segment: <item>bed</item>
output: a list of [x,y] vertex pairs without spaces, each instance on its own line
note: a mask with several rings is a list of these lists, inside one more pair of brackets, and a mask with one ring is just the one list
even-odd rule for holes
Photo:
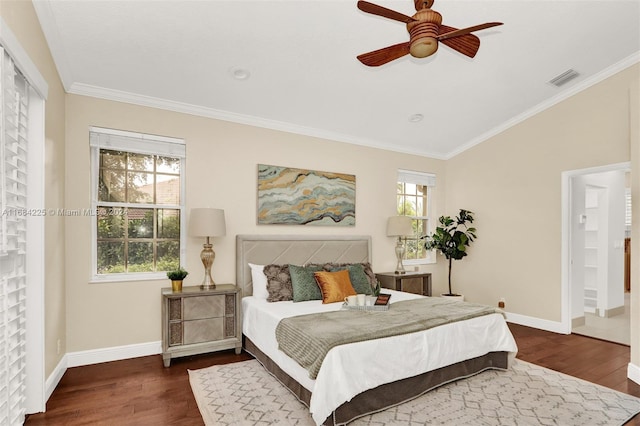
[[[381,410],[414,398],[439,385],[475,374],[489,368],[507,369],[515,356],[517,347],[502,315],[497,313],[444,325],[419,332],[336,346],[328,352],[316,377],[312,379],[308,371],[278,349],[278,344],[275,338],[275,329],[281,319],[313,312],[339,310],[341,303],[323,304],[318,300],[298,302],[287,301],[269,303],[263,297],[253,296],[252,274],[249,265],[287,264],[302,265],[313,263],[371,263],[371,238],[367,236],[238,235],[236,239],[237,281],[243,292],[242,313],[243,347],[258,360],[308,407],[316,424],[335,425],[345,424],[363,415]],[[392,303],[424,297],[385,289],[384,293],[392,293]]]

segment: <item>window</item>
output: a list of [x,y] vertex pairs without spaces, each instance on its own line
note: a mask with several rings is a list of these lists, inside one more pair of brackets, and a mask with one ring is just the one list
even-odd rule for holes
[[44,238],[44,196],[45,166],[44,151],[45,129],[45,104],[48,94],[48,85],[9,27],[0,16],[0,249],[0,302],[0,352],[0,424],[23,424],[26,413],[45,411],[44,304],[44,270],[45,256],[42,242]]
[[0,424],[23,424],[26,414],[44,410],[44,396],[42,391],[44,382],[43,332],[43,306],[40,302],[43,294],[43,271],[40,265],[45,261],[41,243],[44,233],[43,187],[44,105],[48,89],[46,83],[8,28],[0,35],[0,133],[0,302],[0,394]]
[[405,264],[421,264],[433,262],[432,253],[424,249],[423,242],[420,238],[428,233],[429,229],[429,215],[431,207],[431,193],[435,185],[435,175],[431,174],[404,170],[399,170],[398,174],[397,191],[397,214],[411,217],[414,232],[414,236],[404,238],[405,252]]
[[25,320],[25,304],[27,279],[26,260],[27,246],[26,242],[27,222],[27,178],[28,142],[27,138],[28,120],[28,83],[17,71],[10,56],[0,46],[0,210],[0,289],[0,348],[0,369],[2,380],[0,384],[0,424],[20,424],[24,421],[25,411]]
[[95,212],[94,232],[94,280],[148,279],[165,277],[164,271],[175,269],[183,263],[184,234],[180,230],[184,228],[184,188],[185,146],[182,140],[92,127],[90,134],[92,153],[93,183],[92,206],[91,213]]

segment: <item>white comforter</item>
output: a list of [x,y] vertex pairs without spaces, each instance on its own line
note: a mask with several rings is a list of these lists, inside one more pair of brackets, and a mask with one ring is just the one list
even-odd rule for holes
[[[311,392],[310,411],[315,422],[319,425],[338,407],[360,393],[383,384],[413,376],[468,359],[480,356],[492,351],[508,351],[515,357],[517,347],[502,315],[494,314],[445,325],[421,332],[338,346],[329,351],[315,380],[310,379],[306,370],[278,349],[275,332],[278,323],[282,318],[317,312],[325,312],[340,309],[342,303],[324,304],[319,301],[270,303],[265,300],[251,296],[243,298],[243,332],[258,348],[275,362],[288,374]],[[391,303],[421,296],[384,289],[386,293],[392,293]]]

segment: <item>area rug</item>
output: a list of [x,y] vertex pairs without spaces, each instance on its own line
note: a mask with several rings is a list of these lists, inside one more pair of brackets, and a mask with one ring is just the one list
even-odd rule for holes
[[[635,397],[516,359],[512,369],[506,371],[488,370],[471,377],[444,385],[410,401],[377,413],[362,417],[349,424],[354,426],[371,425],[381,426],[416,425],[554,425],[569,426],[622,425],[640,411],[640,399]],[[310,426],[314,425],[307,408],[256,360],[240,362],[189,371],[189,378],[196,401],[206,425],[291,425]]]

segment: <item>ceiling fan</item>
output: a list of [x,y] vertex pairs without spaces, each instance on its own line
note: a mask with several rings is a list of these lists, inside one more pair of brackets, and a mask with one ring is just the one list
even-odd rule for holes
[[364,12],[405,23],[410,36],[409,41],[359,55],[357,59],[365,65],[370,66],[379,66],[409,54],[417,58],[428,57],[437,51],[439,42],[471,58],[475,57],[480,45],[480,38],[470,33],[503,24],[499,22],[485,23],[462,29],[453,28],[442,24],[442,15],[431,8],[435,0],[414,0],[415,7],[417,12],[411,17],[375,4],[360,0],[357,4],[358,8]]

